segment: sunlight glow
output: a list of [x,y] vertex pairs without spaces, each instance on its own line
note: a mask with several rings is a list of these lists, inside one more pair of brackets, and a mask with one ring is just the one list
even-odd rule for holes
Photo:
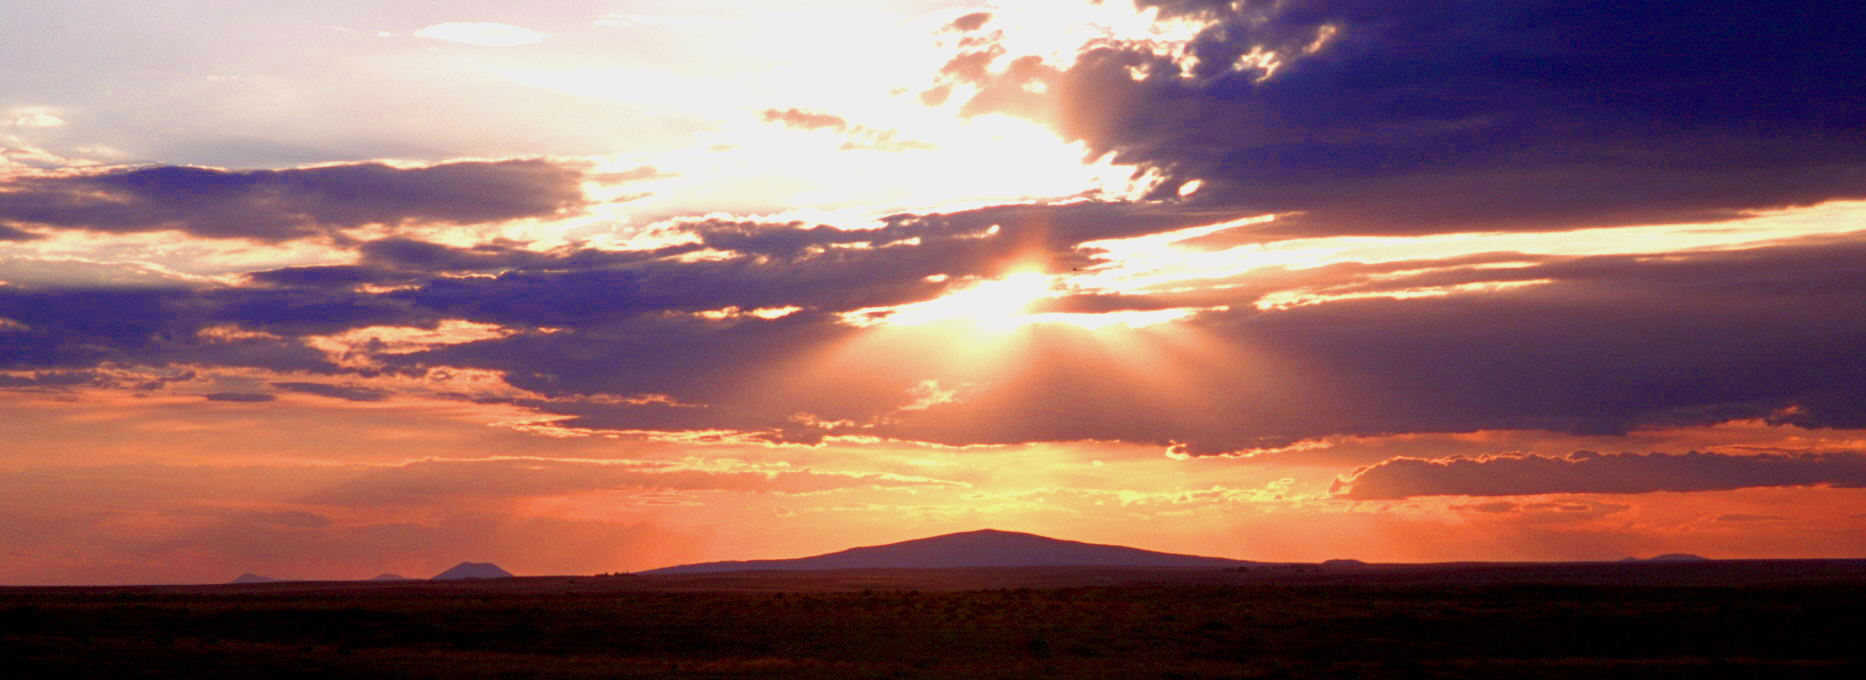
[[394,326],[375,326],[352,329],[337,334],[305,337],[305,343],[325,353],[333,363],[353,367],[373,367],[372,354],[403,354],[416,352],[439,346],[458,344],[505,337],[516,332],[498,325],[459,319],[443,319],[433,328]]
[[742,309],[736,306],[729,306],[724,308],[695,312],[694,316],[711,321],[719,321],[742,318],[748,316],[768,320],[774,320],[801,311],[802,307],[792,306],[748,309]]
[[[1148,235],[1083,243],[1078,247],[1104,260],[1069,279],[1075,290],[1127,294],[1154,294],[1201,288],[1223,289],[1260,281],[1265,272],[1312,269],[1340,263],[1379,264],[1414,260],[1431,261],[1489,253],[1519,253],[1523,260],[1451,268],[1509,268],[1525,266],[1538,257],[1581,257],[1688,251],[1735,250],[1857,231],[1866,201],[1836,201],[1817,206],[1759,213],[1742,219],[1716,223],[1695,223],[1540,232],[1476,232],[1384,237],[1355,236],[1259,240],[1250,231],[1275,221],[1276,215],[1266,215]],[[1358,297],[1413,297],[1389,293],[1337,295],[1325,290],[1294,289],[1277,292],[1256,305],[1261,309],[1283,308]],[[1486,291],[1500,288],[1453,288],[1425,294]],[[1387,273],[1396,276],[1420,273],[1411,269]]]
[[1521,281],[1482,282],[1428,287],[1412,287],[1395,290],[1334,293],[1304,289],[1278,291],[1259,298],[1254,304],[1257,309],[1265,311],[1280,310],[1347,300],[1370,299],[1390,299],[1397,300],[1447,296],[1453,294],[1478,292],[1493,293],[1517,288],[1554,283],[1553,279],[1536,279]]
[[841,314],[842,322],[859,327],[880,325],[916,326],[939,322],[961,322],[986,330],[1005,331],[1032,324],[1066,324],[1089,330],[1119,325],[1135,328],[1184,319],[1202,311],[1224,311],[1226,306],[1113,311],[1089,313],[1063,312],[1028,312],[1038,300],[1059,297],[1077,292],[1074,288],[1061,286],[1061,277],[1035,273],[1023,273],[1001,279],[986,281],[932,300],[893,306],[864,308]]
[[1132,310],[1089,313],[1044,313],[1022,316],[1017,322],[1021,324],[1046,323],[1064,323],[1091,330],[1117,326],[1137,328],[1186,319],[1200,312],[1209,311],[1225,311],[1230,307],[1221,305],[1210,307],[1186,307],[1151,310]]
[[982,282],[960,291],[931,300],[889,307],[866,308],[843,314],[842,321],[858,326],[868,326],[883,323],[894,325],[919,325],[937,321],[962,320],[983,327],[1008,330],[1025,322],[1022,312],[1037,300],[1047,296],[1052,286],[1048,276],[1036,273],[1023,273],[1000,279]]

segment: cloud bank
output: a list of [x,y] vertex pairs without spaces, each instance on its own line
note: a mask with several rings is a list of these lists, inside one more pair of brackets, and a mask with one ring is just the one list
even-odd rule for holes
[[1062,60],[1010,52],[1002,41],[966,41],[928,93],[970,92],[954,104],[963,115],[1005,114],[1041,121],[1090,151],[1163,172],[1162,199],[1196,180],[1198,201],[1302,216],[1275,227],[1287,234],[1400,234],[1493,229],[1546,229],[1726,219],[1751,211],[1866,195],[1866,143],[1857,114],[1866,86],[1850,75],[1866,68],[1862,9],[1845,3],[1788,11],[1748,2],[1545,0],[1506,3],[1390,2],[1383,0],[1292,0],[1284,2],[1141,1],[1137,4],[1203,26],[1189,42],[1098,40]]
[[333,234],[339,230],[367,225],[393,226],[410,223],[468,224],[557,215],[582,203],[581,171],[544,160],[466,161],[402,168],[374,162],[272,170],[235,171],[181,166],[158,166],[30,175],[9,180],[0,197],[0,240],[24,238],[25,229],[77,229],[109,233],[176,231],[203,238],[239,238],[270,243]]
[[[1363,469],[1347,479],[1341,497],[1359,500],[1380,500],[1439,495],[1506,496],[1572,493],[1629,494],[1728,490],[1740,488],[1827,485],[1849,488],[1866,487],[1866,454],[1852,453],[1730,455],[1693,452],[1684,454],[1601,454],[1581,450],[1564,458],[1529,456],[1503,456],[1433,460],[1397,458]],[[1777,518],[1752,515],[1724,515],[1719,521],[1757,521]]]
[[[1324,437],[1532,429],[1589,436],[1747,420],[1797,428],[1866,428],[1866,241],[1844,212],[1819,229],[1739,235],[1751,222],[1726,221],[1723,240],[1690,241],[1718,229],[1571,232],[1567,249],[1529,247],[1504,235],[1621,225],[1730,220],[1763,209],[1866,196],[1858,10],[1832,6],[1760,21],[1756,5],[1537,1],[1504,5],[1296,0],[1276,3],[1142,2],[1199,27],[1190,41],[1097,39],[1061,58],[1017,54],[994,18],[974,13],[949,22],[957,52],[934,79],[958,114],[1027,117],[1160,181],[1153,194],[1132,201],[1093,191],[1046,201],[915,210],[846,219],[684,214],[608,232],[616,240],[549,247],[521,240],[435,241],[404,226],[468,226],[583,216],[603,204],[583,184],[669,177],[657,164],[599,176],[579,162],[544,159],[464,160],[413,167],[367,162],[250,171],[169,165],[19,172],[0,179],[0,243],[40,267],[126,267],[125,262],[74,262],[46,243],[170,231],[180,240],[285,248],[316,240],[336,257],[174,285],[61,285],[21,276],[0,287],[0,388],[180,390],[206,407],[289,409],[317,399],[368,407],[413,397],[526,409],[550,432],[802,444],[859,436],[957,446],[1093,440],[1151,444],[1190,456],[1254,450]],[[905,311],[1021,276],[1037,284],[1000,327],[957,314],[912,326]],[[813,108],[766,108],[763,120],[800,132],[833,134],[864,150],[908,150],[903,136]],[[1493,249],[1406,239],[1457,234]],[[205,376],[198,383],[157,379],[187,371]],[[1365,472],[1370,495],[1389,473]]]

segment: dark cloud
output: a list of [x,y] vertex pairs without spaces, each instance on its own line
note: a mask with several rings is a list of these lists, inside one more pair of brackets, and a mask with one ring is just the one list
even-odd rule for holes
[[[1745,418],[1801,427],[1866,427],[1866,311],[1866,243],[1854,236],[1733,251],[1575,258],[1499,253],[1385,263],[1347,262],[1312,268],[1260,267],[1223,285],[1159,294],[1077,294],[1046,302],[1037,311],[1084,313],[1215,307],[1171,327],[1196,342],[1164,342],[1155,330],[1038,325],[1009,333],[1002,342],[1026,358],[1015,366],[962,366],[936,332],[892,334],[885,343],[857,342],[886,332],[850,328],[838,314],[923,300],[1027,266],[1058,273],[1101,262],[1087,242],[1162,232],[1241,217],[1239,208],[1208,203],[1084,201],[885,216],[874,229],[849,230],[799,222],[699,219],[670,224],[696,242],[636,253],[567,248],[541,253],[507,241],[462,248],[398,237],[357,244],[357,263],[255,272],[250,285],[154,290],[71,290],[0,286],[0,368],[34,371],[122,366],[246,366],[358,380],[278,380],[275,388],[353,400],[385,396],[363,382],[377,370],[340,367],[306,339],[371,326],[435,328],[446,318],[500,326],[507,336],[396,354],[365,346],[356,355],[404,377],[462,368],[492,369],[535,396],[506,402],[565,417],[564,426],[618,430],[729,430],[806,443],[830,434],[868,434],[953,444],[1099,439],[1172,444],[1193,455],[1271,447],[1320,436],[1512,429],[1607,435],[1646,426],[1701,425]],[[1513,289],[1406,299],[1351,297],[1477,284],[1533,284]],[[1258,310],[1261,295],[1279,290],[1346,297],[1330,302]],[[926,379],[956,392],[952,402],[902,412]],[[1254,226],[1210,235],[1193,247],[1221,248],[1264,236]],[[785,318],[703,318],[699,311],[792,308]],[[702,249],[725,252],[723,258],[678,258]],[[642,399],[661,394],[693,409]]]
[[1565,458],[1510,456],[1434,460],[1398,458],[1356,471],[1339,490],[1338,497],[1361,500],[1378,500],[1440,495],[1507,496],[1567,493],[1606,493],[1625,494],[1727,490],[1739,488],[1826,485],[1851,488],[1866,487],[1866,454],[1852,453],[1730,455],[1694,452],[1683,454],[1601,454],[1581,450]]
[[[1081,295],[1058,299],[1039,311],[1157,310],[1166,302],[1214,308],[1161,330],[1043,324],[1017,329],[991,342],[1019,360],[1015,366],[951,361],[955,348],[938,327],[899,332],[850,327],[838,315],[857,309],[925,300],[1007,270],[1026,252],[1076,253],[1050,265],[1094,262],[1075,243],[1175,225],[1184,215],[1089,204],[1063,207],[1007,206],[959,214],[895,216],[873,231],[710,221],[685,226],[707,247],[739,253],[727,259],[688,261],[665,254],[446,248],[411,241],[369,248],[364,264],[256,273],[265,286],[153,291],[0,289],[0,316],[16,322],[0,335],[3,367],[26,371],[84,370],[102,366],[248,366],[321,375],[353,374],[357,390],[378,370],[414,378],[465,368],[495,371],[538,397],[506,402],[569,418],[560,425],[594,430],[735,431],[781,441],[815,442],[830,434],[875,435],[959,445],[1096,439],[1174,445],[1189,455],[1249,450],[1331,435],[1536,430],[1588,435],[1749,419],[1797,427],[1866,427],[1866,249],[1859,237],[1836,237],[1770,247],[1651,256],[1548,257],[1492,253],[1447,259],[1255,271],[1229,288],[1157,296]],[[435,328],[446,318],[500,326],[502,337],[412,351],[360,346],[342,368],[305,338],[372,326]],[[1428,297],[1348,299],[1259,310],[1253,303],[1272,290],[1368,295],[1445,285],[1531,283],[1519,288]],[[952,402],[903,412],[926,379],[955,392]],[[702,310],[798,307],[783,318],[705,318]],[[397,283],[396,290],[363,293],[355,284],[372,278]],[[1045,216],[1085,219],[1045,225]],[[216,334],[218,326],[259,333]],[[448,276],[484,268],[499,274]]]
[[[643,251],[610,251],[571,248],[548,252],[527,249],[513,243],[496,242],[467,247],[457,247],[401,237],[389,237],[366,242],[356,246],[363,262],[352,265],[326,265],[294,267],[256,272],[247,275],[256,283],[279,286],[317,288],[346,288],[364,283],[385,284],[417,283],[435,274],[477,274],[496,275],[509,272],[559,272],[618,268],[691,252],[704,247],[699,244],[684,244]],[[777,232],[776,226],[760,225]]]
[[[821,224],[719,219],[691,220],[673,226],[699,241],[645,251],[561,250],[541,253],[506,242],[462,248],[405,238],[386,238],[359,244],[360,264],[286,268],[249,274],[255,282],[274,286],[347,289],[361,283],[416,285],[441,274],[483,274],[503,280],[490,287],[485,279],[436,281],[436,290],[456,284],[486,290],[540,282],[552,286],[583,282],[607,289],[617,304],[630,303],[630,292],[638,286],[658,293],[645,309],[705,309],[731,305],[747,308],[787,305],[835,310],[927,299],[969,277],[996,277],[1014,268],[1033,266],[1053,271],[1094,264],[1096,252],[1078,247],[1091,240],[1130,237],[1238,218],[1236,211],[1186,209],[1162,204],[1085,201],[1051,205],[1003,205],[949,213],[902,213],[884,217],[877,229],[843,229]],[[739,256],[722,261],[682,261],[671,258],[705,248]],[[939,274],[955,278],[951,285],[931,285],[923,279]],[[584,304],[599,294],[565,296],[565,303]],[[527,304],[552,304],[552,300],[528,296]]]
[[[1229,311],[1202,313],[1175,326],[1199,345],[1167,345],[1146,330],[1105,329],[1097,335],[1064,326],[1030,327],[1016,341],[1032,350],[1010,375],[975,374],[941,382],[990,384],[961,394],[959,402],[896,417],[874,431],[893,436],[955,444],[1098,439],[1179,444],[1190,455],[1272,447],[1317,436],[1494,430],[1550,430],[1575,434],[1619,434],[1647,426],[1698,426],[1748,418],[1797,427],[1866,427],[1866,313],[1854,302],[1866,293],[1866,244],[1844,240],[1732,252],[1575,258],[1498,271],[1504,280],[1543,279],[1548,282],[1507,290],[1406,299],[1370,298],[1267,310],[1235,303]],[[1109,345],[1143,350],[1111,354]],[[1417,274],[1435,281],[1438,271]]]
[[131,369],[115,365],[110,371],[88,370],[61,370],[22,372],[17,374],[0,374],[0,388],[63,388],[85,386],[89,387],[130,389],[140,391],[152,391],[164,389],[170,383],[194,381],[198,376],[196,372],[189,370],[152,371]]
[[0,368],[29,369],[60,367],[78,369],[108,364],[155,367],[192,363],[214,366],[255,366],[275,369],[327,372],[332,368],[320,353],[296,339],[263,336],[215,337],[202,335],[213,326],[232,323],[240,310],[275,316],[291,310],[259,306],[249,308],[225,298],[229,290],[142,289],[130,290],[44,290],[0,286],[0,316],[23,325],[0,333]]
[[[1005,54],[976,13],[953,22],[960,48],[929,100],[977,88],[963,110],[1038,118],[1093,152],[1162,172],[1168,179],[1150,200],[1125,202],[1090,193],[1068,202],[883,216],[875,229],[707,217],[661,225],[694,242],[639,253],[570,248],[541,252],[513,241],[458,247],[399,237],[354,244],[356,262],[255,272],[244,285],[138,290],[0,286],[0,387],[163,386],[114,372],[258,367],[278,372],[270,388],[352,401],[388,399],[377,372],[410,379],[485,368],[526,392],[454,396],[534,410],[564,429],[685,432],[813,444],[830,435],[868,435],[957,445],[1092,440],[1153,443],[1193,455],[1248,450],[1318,437],[1517,430],[1599,435],[1750,419],[1784,427],[1866,428],[1866,242],[1856,236],[1733,251],[1579,257],[1495,253],[1402,262],[1266,268],[1165,293],[1077,293],[1031,311],[1089,313],[1211,307],[1172,326],[1091,331],[1061,324],[1024,327],[966,346],[964,331],[851,328],[839,314],[931,298],[1026,267],[1058,274],[1103,263],[1090,241],[1145,235],[1269,212],[1301,214],[1181,244],[1211,249],[1302,234],[1549,228],[1726,218],[1746,210],[1866,195],[1859,9],[1836,6],[1787,12],[1759,5],[1567,2],[1463,3],[1298,0],[1242,3],[1159,0],[1141,3],[1211,22],[1182,66],[1137,44],[1099,42],[1065,65]],[[651,166],[597,176],[545,160],[392,167],[376,163],[255,171],[154,167],[14,178],[0,189],[0,241],[63,228],[284,241],[366,224],[469,223],[566,213],[582,203],[579,181],[632,182],[667,176]],[[1347,498],[1679,491],[1801,484],[1861,485],[1859,455],[1623,454],[1561,458],[1390,459],[1358,472]],[[361,475],[317,496],[332,503],[537,495],[607,489],[814,489],[837,484],[894,483],[790,471],[779,476],[503,461],[419,464]],[[378,325],[436,329],[449,318],[500,327],[501,337],[419,349],[361,346],[339,366],[308,338]],[[766,109],[766,122],[840,137],[847,148],[904,150],[916,143],[823,111]],[[1586,501],[1497,502],[1458,507],[1510,517],[1585,517],[1625,509]],[[1256,47],[1279,53],[1276,70],[1239,59]],[[272,394],[215,392],[212,401],[268,401]],[[775,320],[720,311],[797,308]],[[1366,446],[1329,460],[1393,458]],[[1286,307],[1256,306],[1271,292],[1296,293]],[[1183,200],[1175,192],[1195,178],[1204,186]],[[1473,294],[1449,287],[1520,285]],[[1379,297],[1436,288],[1438,297]]]
[[[914,379],[892,367],[870,365],[865,373],[843,378],[834,373],[843,367],[810,365],[807,358],[856,337],[860,331],[819,315],[796,314],[779,319],[714,322],[685,317],[644,316],[625,321],[581,324],[584,330],[524,334],[381,358],[391,369],[418,374],[460,366],[500,371],[511,385],[551,397],[555,400],[517,402],[548,414],[572,416],[556,426],[587,429],[678,431],[718,429],[762,434],[765,439],[814,443],[828,431],[793,419],[800,413],[873,414],[904,397]],[[618,403],[613,398],[635,398],[665,394],[688,408],[658,402]]]
[[512,272],[486,279],[434,279],[417,289],[387,294],[392,300],[443,315],[523,326],[582,326],[617,323],[639,316],[669,312],[689,312],[733,306],[749,309],[804,302],[813,307],[837,308],[892,303],[907,295],[902,289],[918,288],[924,295],[939,290],[931,284],[882,283],[871,289],[839,289],[826,285],[824,276],[854,283],[859,275],[826,267],[787,279],[776,275],[784,269],[741,260],[688,266],[668,265],[631,269],[544,273]]
[[794,108],[787,109],[766,109],[759,114],[765,122],[779,123],[790,128],[804,130],[830,129],[838,131],[847,130],[850,126],[848,121],[842,117],[831,114]]
[[15,178],[0,193],[0,227],[16,233],[20,225],[121,233],[172,230],[209,238],[239,238],[272,242],[326,235],[337,229],[374,224],[442,223],[467,224],[552,215],[572,210],[582,203],[581,170],[542,160],[489,161],[454,162],[406,169],[371,163],[270,170],[237,171],[183,166],[159,166]]
[[216,290],[190,301],[199,307],[181,310],[177,320],[195,319],[204,324],[228,323],[288,336],[297,336],[334,333],[360,327],[383,325],[426,327],[431,329],[440,318],[432,310],[424,310],[394,296],[363,293],[348,289],[263,289],[230,288]]
[[382,401],[389,396],[385,391],[348,385],[336,385],[324,383],[298,382],[271,382],[272,387],[288,391],[310,394],[349,401],[364,402]]
[[249,276],[255,283],[297,287],[351,287],[359,284],[403,281],[410,278],[399,271],[377,267],[346,265],[323,265],[318,266],[292,267],[251,273]]
[[[999,113],[1041,120],[1091,152],[1163,171],[1162,198],[1190,180],[1203,180],[1194,202],[1303,214],[1265,228],[1281,234],[1378,233],[1557,228],[1724,219],[1750,211],[1866,195],[1866,83],[1853,75],[1866,69],[1866,9],[1848,2],[1793,9],[1747,2],[1556,0],[1486,3],[1319,0],[1229,3],[1194,0],[1142,0],[1169,16],[1191,16],[1210,23],[1188,46],[1189,61],[1178,63],[1146,43],[1092,42],[1068,65],[1004,54],[997,44],[964,48],[948,66],[928,100],[939,101],[958,83],[979,88],[960,108],[966,114]],[[1249,55],[1275,53],[1274,69]]]
[[[342,370],[303,337],[375,325],[434,327],[440,317],[399,300],[347,290],[242,288],[224,287],[197,289],[35,289],[0,286],[0,316],[19,324],[0,333],[0,369],[79,369],[106,365],[154,367],[197,365],[212,367],[259,367],[281,372],[334,373]],[[229,328],[243,329],[237,333],[220,333]]]
[[11,375],[0,374],[0,388],[65,387],[87,385],[109,384],[108,378],[94,371],[42,371],[27,374]]
[[212,401],[253,403],[274,401],[278,398],[274,395],[263,393],[229,392],[217,392],[205,395],[206,399]]
[[983,27],[992,18],[993,14],[989,12],[973,12],[957,18],[948,25],[948,29],[964,32],[974,31]]
[[0,241],[28,241],[43,238],[41,235],[30,232],[11,226],[4,224],[0,224]]
[[999,276],[1014,268],[1035,268],[1056,272],[1093,264],[1099,251],[1081,247],[1085,242],[1132,237],[1221,222],[1246,216],[1234,209],[1189,207],[1158,202],[1124,202],[1101,200],[1085,200],[1051,204],[1008,204],[951,212],[901,213],[881,217],[879,229],[841,229],[826,225],[711,219],[683,223],[678,228],[697,237],[705,247],[783,260],[773,264],[792,271],[830,268],[859,273],[881,284],[933,274]]

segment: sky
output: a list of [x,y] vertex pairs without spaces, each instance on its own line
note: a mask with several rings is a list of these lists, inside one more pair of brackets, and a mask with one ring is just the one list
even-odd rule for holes
[[269,3],[147,0],[0,1],[0,584],[205,583],[249,572],[304,580],[430,575],[469,559],[532,575],[629,571],[707,560],[793,557],[985,527],[1177,552],[1271,561],[1609,560],[1684,551],[1716,558],[1866,557],[1866,79],[1866,9],[1846,3],[1525,0],[1479,4],[1430,0],[625,0]]

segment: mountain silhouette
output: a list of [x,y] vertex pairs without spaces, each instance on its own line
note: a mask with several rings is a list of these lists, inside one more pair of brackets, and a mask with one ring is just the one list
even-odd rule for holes
[[1707,558],[1692,554],[1676,553],[1669,553],[1655,556],[1641,561],[1654,562],[1698,562],[1711,561]]
[[463,562],[431,578],[430,580],[440,581],[478,579],[513,578],[512,574],[491,563],[481,563]]
[[268,583],[279,582],[280,579],[269,577],[248,572],[249,573],[243,573],[231,581],[231,583],[238,584],[245,584]]
[[374,581],[407,581],[416,580],[398,574],[390,573],[382,573],[369,580]]
[[691,574],[769,570],[797,571],[847,569],[1063,566],[1200,567],[1221,567],[1252,563],[1239,560],[1157,552],[1135,548],[1055,539],[1033,534],[989,529],[943,535],[877,546],[860,547],[804,558],[713,562],[668,567],[641,572],[645,574]]

